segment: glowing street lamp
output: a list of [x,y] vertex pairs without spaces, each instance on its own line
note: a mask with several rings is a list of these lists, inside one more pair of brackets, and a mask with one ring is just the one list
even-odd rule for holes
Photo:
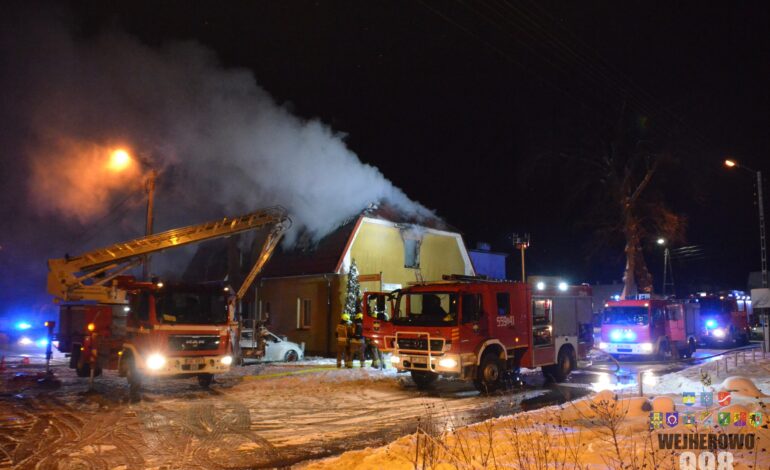
[[125,170],[130,165],[132,160],[131,157],[127,151],[123,149],[116,149],[111,153],[108,165],[108,168],[113,171],[118,172]]
[[[756,178],[757,188],[757,198],[759,215],[761,267],[762,283],[762,288],[766,289],[768,286],[765,225],[762,186],[762,176],[761,171],[754,170],[744,165],[739,165],[737,161],[730,159],[726,159],[724,163],[726,167],[731,168],[737,167],[754,174]],[[763,351],[770,351],[770,319],[767,314],[765,309],[756,309],[763,311],[764,322],[763,323]]]
[[768,283],[766,248],[764,212],[762,189],[762,178],[761,171],[754,170],[744,165],[739,165],[737,161],[730,159],[726,159],[724,162],[725,166],[729,168],[740,168],[754,174],[757,179],[757,195],[759,215],[761,254],[762,288],[768,288]]
[[[157,176],[157,172],[146,158],[139,157],[138,162],[149,168],[150,172],[145,183],[145,189],[147,193],[146,226],[145,236],[153,234],[153,217],[154,199],[155,181]],[[108,167],[111,171],[120,172],[128,168],[135,159],[124,149],[116,149],[111,152]],[[150,268],[150,257],[145,254],[143,262],[143,277],[145,280],[149,278]]]

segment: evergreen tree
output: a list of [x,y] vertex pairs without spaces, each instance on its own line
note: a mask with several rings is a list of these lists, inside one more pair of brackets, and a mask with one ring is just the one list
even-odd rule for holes
[[355,260],[352,260],[348,275],[344,313],[350,314],[351,319],[353,318],[359,309],[358,304],[361,294],[360,290],[359,275],[358,269]]

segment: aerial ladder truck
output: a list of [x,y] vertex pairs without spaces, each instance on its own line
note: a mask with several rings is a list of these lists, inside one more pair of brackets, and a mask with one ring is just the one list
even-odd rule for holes
[[[60,305],[58,350],[70,354],[70,366],[82,377],[93,377],[105,370],[117,370],[120,376],[127,377],[131,393],[139,393],[143,377],[196,377],[202,387],[209,387],[214,374],[227,372],[233,363],[240,359],[239,330],[235,309],[269,259],[291,222],[283,208],[273,207],[236,217],[228,217],[197,225],[174,229],[101,248],[76,256],[49,260],[48,291]],[[147,255],[186,245],[230,236],[247,231],[270,228],[259,255],[236,293],[225,283],[186,283],[138,280],[126,273],[139,265]]]

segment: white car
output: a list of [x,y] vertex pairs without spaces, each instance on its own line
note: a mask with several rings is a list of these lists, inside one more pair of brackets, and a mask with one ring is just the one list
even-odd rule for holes
[[[280,361],[293,362],[303,359],[304,355],[304,342],[300,345],[290,341],[284,336],[278,336],[264,329],[263,335],[265,342],[265,355],[258,360],[276,362]],[[240,346],[245,353],[249,350],[258,349],[258,343],[254,337],[253,333],[253,329],[243,329],[241,333]],[[250,355],[245,354],[246,358]]]

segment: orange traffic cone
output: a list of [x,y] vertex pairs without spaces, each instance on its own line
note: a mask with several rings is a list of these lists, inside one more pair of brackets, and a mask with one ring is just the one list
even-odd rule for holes
[[30,358],[28,356],[24,356],[21,361],[21,364],[24,365],[29,365],[30,363]]

